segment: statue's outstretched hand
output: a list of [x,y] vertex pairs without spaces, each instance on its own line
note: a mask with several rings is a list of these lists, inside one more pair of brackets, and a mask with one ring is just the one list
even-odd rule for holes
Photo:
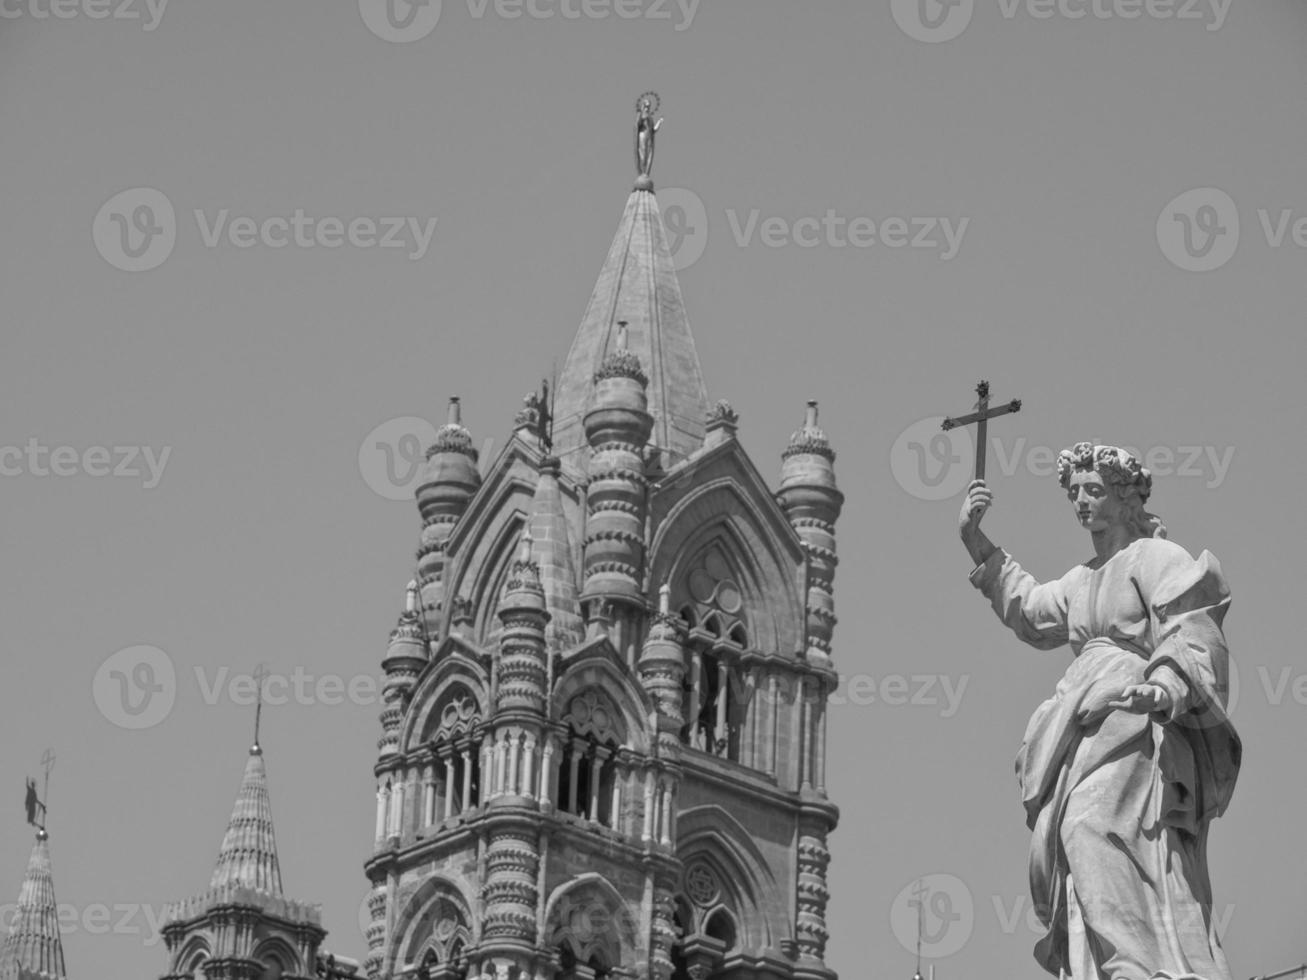
[[1110,703],[1110,707],[1138,714],[1164,713],[1169,711],[1172,704],[1171,697],[1165,688],[1156,684],[1144,683],[1128,686],[1118,698]]
[[993,499],[993,493],[987,486],[984,480],[979,479],[971,481],[959,515],[959,529],[964,534],[977,529],[984,515],[992,505]]

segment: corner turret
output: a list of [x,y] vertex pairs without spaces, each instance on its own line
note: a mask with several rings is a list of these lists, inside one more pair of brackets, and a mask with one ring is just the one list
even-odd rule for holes
[[427,636],[438,637],[444,594],[445,547],[455,525],[480,486],[481,477],[477,467],[478,457],[470,432],[462,423],[460,398],[451,397],[446,424],[440,427],[432,444],[426,451],[426,465],[415,495],[423,524],[417,556],[417,572],[420,585],[421,605]]
[[777,498],[788,519],[803,542],[809,565],[809,588],[807,598],[807,659],[816,666],[829,667],[835,621],[833,583],[837,563],[835,527],[845,497],[837,488],[834,470],[835,455],[824,432],[818,426],[818,402],[809,400],[803,426],[794,433],[783,455],[780,487]]
[[618,323],[617,345],[594,374],[593,408],[584,417],[585,435],[591,450],[587,499],[589,512],[584,543],[584,586],[581,599],[588,603],[610,603],[613,609],[609,632],[615,647],[629,658],[645,609],[642,587],[644,572],[646,489],[643,454],[653,426],[646,393],[648,381],[637,356],[627,348],[627,323]]

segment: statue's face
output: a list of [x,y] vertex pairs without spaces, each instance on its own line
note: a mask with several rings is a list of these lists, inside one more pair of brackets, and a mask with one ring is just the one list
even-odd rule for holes
[[1090,531],[1101,531],[1123,520],[1125,511],[1122,504],[1098,472],[1077,470],[1071,473],[1067,494],[1081,526]]

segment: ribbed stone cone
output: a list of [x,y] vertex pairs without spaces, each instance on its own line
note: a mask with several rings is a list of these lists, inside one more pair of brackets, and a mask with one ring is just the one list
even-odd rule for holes
[[65,976],[65,965],[59,930],[58,917],[47,836],[43,831],[38,834],[20,890],[9,934],[0,950],[0,980],[21,980],[28,977],[46,977],[62,980]]
[[619,320],[628,322],[629,348],[648,374],[648,411],[655,417],[651,443],[664,450],[664,465],[670,466],[701,447],[708,401],[699,359],[688,321],[666,229],[654,193],[638,189],[629,196],[622,219],[558,381],[553,450],[569,469],[584,469],[584,454],[575,451],[586,444],[582,421],[591,400],[595,375],[616,345]]
[[283,896],[265,765],[261,751],[257,747],[251,750],[210,884],[211,888],[232,884],[238,884],[279,897]]

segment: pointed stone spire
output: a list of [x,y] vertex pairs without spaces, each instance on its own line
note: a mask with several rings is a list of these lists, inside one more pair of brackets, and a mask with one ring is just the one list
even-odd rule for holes
[[260,746],[255,745],[250,750],[242,780],[210,883],[210,889],[231,885],[239,885],[279,898],[284,896],[277,855],[265,764]]
[[550,619],[546,627],[546,637],[551,649],[562,650],[580,642],[584,637],[584,624],[581,612],[578,583],[559,480],[560,464],[556,457],[547,457],[540,465],[540,476],[535,490],[529,528],[534,558],[539,566],[541,585],[544,591]]
[[43,829],[38,831],[19,894],[9,933],[0,951],[0,980],[26,980],[30,978],[65,980],[65,964],[60,935],[47,834]]
[[556,390],[554,448],[570,471],[584,471],[584,454],[575,452],[586,444],[582,420],[590,404],[594,378],[617,345],[618,321],[629,322],[629,348],[648,375],[648,409],[655,419],[650,443],[663,451],[663,465],[669,467],[701,447],[708,399],[697,352],[690,330],[665,228],[653,190],[639,186],[630,194],[620,224],[560,376]]
[[176,980],[197,975],[197,951],[202,951],[203,975],[214,980],[240,980],[271,975],[266,970],[275,960],[283,969],[276,976],[310,976],[325,936],[320,906],[286,898],[282,888],[263,754],[257,743],[250,750],[242,780],[208,889],[200,894],[168,906],[163,913],[163,937],[169,956],[169,968],[160,980]]

